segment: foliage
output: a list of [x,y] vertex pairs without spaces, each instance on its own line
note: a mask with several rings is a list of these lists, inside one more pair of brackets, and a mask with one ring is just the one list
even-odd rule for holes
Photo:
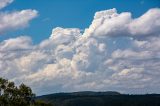
[[32,92],[31,88],[22,83],[19,87],[15,86],[14,82],[11,82],[5,79],[1,78],[0,79],[0,106],[50,106],[50,105],[44,102],[40,101],[36,101],[34,100],[35,96],[36,95]]

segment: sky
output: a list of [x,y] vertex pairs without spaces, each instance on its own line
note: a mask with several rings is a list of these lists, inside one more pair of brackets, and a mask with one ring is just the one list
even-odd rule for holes
[[[159,0],[136,0],[132,1],[126,0],[119,1],[115,0],[87,0],[37,0],[15,0],[14,2],[2,10],[5,11],[13,11],[27,9],[34,9],[38,11],[39,12],[38,17],[30,22],[30,26],[24,29],[18,30],[8,33],[4,33],[5,36],[1,37],[0,40],[18,36],[21,35],[26,35],[31,36],[34,42],[37,43],[41,42],[43,39],[47,39],[50,35],[51,34],[51,30],[56,27],[73,28],[79,28],[83,30],[89,26],[93,19],[94,14],[98,11],[110,9],[115,8],[117,9],[119,13],[122,12],[128,12],[128,11],[132,13],[133,17],[137,17],[141,15],[149,9],[152,8],[159,7],[160,5],[160,4]],[[36,30],[35,29],[41,29],[39,30],[34,31]]]
[[114,0],[0,0],[0,70],[1,74],[0,76],[16,82],[16,84],[24,83],[33,88],[33,91],[40,95],[58,92],[89,91],[89,90],[96,91],[118,91],[122,93],[131,93],[135,94],[142,93],[160,93],[160,77],[159,79],[160,71],[160,0],[124,0],[120,1]]

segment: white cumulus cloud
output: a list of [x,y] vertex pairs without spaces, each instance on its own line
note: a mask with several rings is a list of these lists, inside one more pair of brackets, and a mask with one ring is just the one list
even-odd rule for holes
[[151,9],[148,11],[143,15],[142,16],[135,19],[133,19],[131,13],[129,12],[117,13],[117,11],[114,7],[114,9],[101,11],[96,13],[94,17],[94,19],[92,23],[89,28],[87,28],[84,34],[84,35],[93,36],[137,36],[151,36],[155,35],[158,36],[160,32],[159,33],[160,25],[160,10],[159,8],[155,8]]
[[[160,8],[154,8],[145,13],[141,16],[135,19],[131,18],[131,13],[127,12],[119,13],[118,14],[116,9],[106,10],[98,12],[95,15],[92,24],[82,34],[79,28],[54,28],[50,38],[42,41],[40,44],[33,45],[31,38],[27,37],[19,37],[6,40],[0,42],[0,68],[1,76],[8,78],[15,81],[17,83],[23,82],[27,84],[33,88],[38,94],[42,94],[54,92],[65,91],[96,90],[116,90],[121,92],[130,93],[144,93],[151,92],[159,93],[160,84],[159,74],[160,76],[160,36],[159,38],[160,33],[157,29],[160,27],[158,22],[160,21],[159,15],[160,13]],[[123,37],[128,38],[122,42],[126,41],[125,48],[120,48],[120,45],[125,46],[119,40]],[[109,39],[113,39],[114,43],[116,39],[116,44],[109,43]],[[109,48],[114,48],[111,52]],[[139,29],[142,27],[144,29]],[[138,37],[141,36],[141,39]]]
[[23,28],[27,26],[28,26],[29,21],[36,17],[37,17],[38,13],[36,10],[32,10],[28,9],[29,10],[15,11],[17,12],[5,13],[0,13],[0,33],[3,33],[7,31],[14,30],[21,28]]
[[[29,22],[33,19],[38,16],[38,11],[30,9],[28,9],[24,10],[11,12],[6,12],[0,11],[0,34],[5,33],[8,31],[10,31],[23,28],[27,26],[28,26]],[[0,9],[4,7],[13,2],[13,0],[0,0]]]

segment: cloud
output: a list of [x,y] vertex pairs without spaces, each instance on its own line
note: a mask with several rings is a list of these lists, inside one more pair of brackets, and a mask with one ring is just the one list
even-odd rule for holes
[[91,25],[90,26],[85,32],[84,35],[93,36],[114,36],[122,34],[122,32],[124,33],[123,37],[125,35],[127,28],[127,24],[130,23],[131,19],[131,13],[126,12],[119,14],[118,14],[116,9],[114,8],[115,9],[106,10],[95,13],[95,15]]
[[129,29],[132,35],[143,36],[151,36],[149,35],[153,36],[154,35],[159,36],[160,32],[159,30],[160,28],[160,18],[159,20],[160,14],[160,9],[158,8],[153,8],[155,9],[151,9],[145,13],[145,14],[138,18],[133,20],[131,24],[130,22]]
[[[0,10],[0,34],[5,33],[9,31],[20,29],[25,27],[28,26],[29,22],[33,19],[38,16],[38,11],[30,9],[25,10],[10,12],[1,12]],[[0,3],[0,9],[4,7],[13,2],[13,0],[1,0]]]
[[[154,8],[145,13],[140,17],[133,19],[130,12],[117,13],[117,9],[114,9],[97,12],[94,17],[92,24],[82,34],[79,28],[54,28],[51,35],[49,39],[43,40],[40,44],[32,45],[32,39],[26,36],[24,37],[22,36],[2,41],[0,44],[0,68],[1,76],[11,79],[18,83],[24,82],[33,88],[36,93],[41,94],[64,91],[96,90],[114,90],[127,93],[153,93],[151,92],[159,93],[160,84],[159,74],[160,76],[160,48],[159,44],[160,40],[160,33],[158,29],[159,27],[159,19],[160,9]],[[121,43],[125,42],[127,46],[124,48],[120,48]],[[109,44],[110,40],[117,43],[116,44],[110,43]],[[141,39],[138,39],[140,35]],[[122,40],[121,42],[122,38],[127,38]],[[114,48],[111,51],[110,48]],[[140,29],[142,26],[143,30]]]
[[[146,89],[146,93],[147,91],[154,92],[160,92],[155,88],[159,88],[159,86],[157,85],[160,81],[158,77],[159,74],[160,76],[160,69],[159,71],[160,65],[160,51],[159,42],[160,38],[159,36],[157,37],[154,36],[147,39],[141,40],[136,40],[131,41],[132,45],[132,48],[130,48],[123,50],[118,49],[113,52],[112,53],[110,59],[108,59],[105,63],[108,68],[115,71],[116,73],[113,74],[112,77],[120,81],[123,87],[124,84],[124,86],[137,89],[136,93],[137,91],[141,89]],[[124,81],[127,80],[129,81]]]
[[94,17],[94,19],[92,23],[89,28],[87,28],[84,34],[84,35],[89,36],[132,36],[136,37],[143,36],[151,36],[155,35],[158,36],[160,32],[159,33],[160,25],[160,18],[159,20],[160,14],[160,10],[159,8],[155,8],[151,9],[148,11],[143,15],[142,16],[135,19],[132,18],[131,13],[127,12],[125,12],[118,14],[116,9],[114,8],[115,9],[101,11],[96,13]]
[[69,28],[63,29],[65,28],[56,27],[58,28],[53,29],[50,39],[54,40],[55,42],[59,44],[64,44],[62,43],[67,44],[71,42],[76,40],[76,38],[77,38],[81,35],[80,30],[81,29],[75,28]]
[[11,51],[22,50],[29,49],[31,46],[31,42],[32,44],[31,38],[30,38],[26,36],[22,36],[20,37],[19,37],[15,39],[11,39],[5,40],[1,43],[0,44],[0,51],[2,52],[3,50],[3,52],[7,51]]
[[36,17],[37,17],[38,13],[36,10],[27,9],[29,10],[15,11],[17,12],[5,13],[0,13],[0,33],[3,33],[7,31],[14,30],[21,28],[23,28],[27,26],[28,26],[29,21]]
[[4,8],[5,7],[14,1],[12,0],[1,0],[0,3],[0,9]]

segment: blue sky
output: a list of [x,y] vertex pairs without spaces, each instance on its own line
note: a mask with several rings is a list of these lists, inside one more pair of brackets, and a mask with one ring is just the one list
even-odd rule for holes
[[44,39],[46,39],[50,36],[51,32],[52,29],[56,27],[72,28],[79,28],[83,30],[84,29],[88,27],[91,23],[93,19],[94,13],[101,10],[105,10],[115,8],[117,9],[119,13],[122,12],[131,12],[133,16],[133,17],[137,17],[141,15],[149,9],[151,8],[160,7],[160,3],[159,0],[133,0],[135,1],[127,0],[118,1],[116,0],[26,0],[16,0],[11,4],[2,10],[5,11],[10,11],[28,9],[35,9],[39,12],[39,16],[31,22],[29,27],[19,30],[12,32],[3,34],[6,36],[0,36],[0,40],[18,36],[21,35],[27,35],[32,37],[34,43],[38,43]]
[[47,94],[57,92],[89,91],[118,91],[122,93],[132,93],[136,94],[145,93],[160,93],[160,29],[160,0],[120,0],[122,1],[114,0],[0,0],[0,73],[1,73],[0,77],[3,77],[15,82],[17,84],[24,83],[31,87],[37,95]]

